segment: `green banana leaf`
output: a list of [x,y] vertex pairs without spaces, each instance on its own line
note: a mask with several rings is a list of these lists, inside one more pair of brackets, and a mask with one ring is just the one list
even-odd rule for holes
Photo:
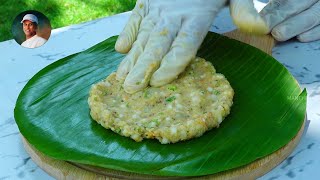
[[303,123],[306,112],[306,91],[301,91],[299,85],[286,68],[269,55],[253,47],[217,34],[209,33],[199,51],[198,56],[212,62],[218,72],[223,73],[231,84],[235,91],[234,103],[230,115],[226,118],[218,129],[214,129],[206,133],[202,137],[174,144],[162,145],[156,140],[145,140],[141,142],[136,142],[104,128],[91,119],[87,102],[89,89],[91,85],[100,81],[117,69],[118,64],[125,56],[114,51],[114,45],[117,37],[112,37],[82,52],[64,58],[46,67],[36,74],[27,84],[18,97],[14,113],[17,124],[23,136],[35,147],[43,153],[53,158],[117,170],[153,175],[168,176],[197,176],[211,174],[239,167],[247,164],[274,152],[285,145],[297,134]]

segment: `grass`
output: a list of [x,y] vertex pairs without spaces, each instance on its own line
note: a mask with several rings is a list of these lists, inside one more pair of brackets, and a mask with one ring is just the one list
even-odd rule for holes
[[8,1],[1,0],[0,13],[1,11],[0,26],[0,42],[5,40],[14,39],[12,35],[11,30],[12,23],[16,16],[22,12],[28,10],[35,10],[40,12],[47,16],[51,23],[52,30],[53,29],[66,26],[73,24],[77,24],[99,18],[104,17],[123,12],[132,10],[135,4],[135,0],[6,0]]

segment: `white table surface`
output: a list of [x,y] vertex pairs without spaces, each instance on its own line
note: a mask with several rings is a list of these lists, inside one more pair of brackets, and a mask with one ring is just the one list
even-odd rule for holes
[[[1,54],[0,63],[0,180],[9,179],[46,179],[53,179],[33,162],[24,149],[20,137],[18,128],[15,122],[13,112],[16,100],[20,92],[29,79],[41,69],[57,60],[74,53],[82,51],[112,36],[120,33],[128,19],[130,12],[126,12],[118,15],[53,30],[50,39],[44,46],[34,49],[30,49],[24,48],[17,44],[14,40],[10,40],[0,43],[0,50]],[[307,120],[306,130],[300,143],[291,155],[281,164],[261,178],[262,180],[291,179],[319,179],[320,173],[320,63],[320,41],[308,43],[300,43],[295,40],[291,40],[284,43],[278,43],[273,50],[273,56],[286,67],[298,81],[302,87],[307,89],[308,94],[307,103]],[[221,33],[232,31],[235,27],[232,22],[227,9],[224,9],[217,17],[210,31]]]

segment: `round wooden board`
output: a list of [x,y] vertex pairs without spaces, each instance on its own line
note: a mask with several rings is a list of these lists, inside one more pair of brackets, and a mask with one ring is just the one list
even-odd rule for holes
[[[77,180],[84,179],[90,179],[94,180],[99,179],[117,179],[121,178],[134,179],[178,179],[180,178],[185,179],[186,177],[164,177],[147,175],[125,172],[79,164],[54,159],[45,155],[40,152],[27,142],[27,140],[22,136],[23,143],[27,152],[28,152],[34,162],[49,174],[57,179],[73,179]],[[295,137],[290,142],[280,149],[269,155],[255,161],[247,165],[234,169],[223,172],[205,176],[197,177],[187,177],[192,179],[200,178],[203,179],[242,179],[246,180],[251,179],[255,179],[265,174],[282,162],[295,148],[300,140],[304,130],[305,120],[304,120],[303,124]],[[236,39],[254,46],[271,55],[272,48],[275,44],[274,39],[270,36],[255,36],[242,33],[237,30],[224,34],[231,38]]]
[[[22,140],[25,148],[34,162],[40,167],[44,170],[50,175],[57,179],[63,179],[69,180],[73,179],[77,180],[84,179],[90,179],[94,180],[99,179],[117,179],[121,178],[134,179],[172,179],[187,178],[185,177],[165,177],[146,175],[126,172],[96,167],[80,164],[73,163],[60,160],[57,160],[47,156],[40,152],[27,142],[27,141],[22,135]],[[280,149],[273,153],[267,156],[257,160],[247,165],[234,169],[223,172],[205,176],[197,177],[190,177],[190,178],[213,179],[224,179],[222,180],[231,179],[242,179],[246,180],[251,179],[255,179],[263,175],[268,172],[282,162],[294,149],[297,145],[300,140],[303,133],[305,124],[305,119],[304,122],[296,136],[286,145]]]

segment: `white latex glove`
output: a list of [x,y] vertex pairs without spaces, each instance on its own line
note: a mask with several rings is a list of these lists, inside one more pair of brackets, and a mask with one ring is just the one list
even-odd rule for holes
[[262,17],[266,22],[270,30],[272,29],[271,34],[279,41],[285,41],[291,38],[296,36],[300,41],[305,42],[320,39],[320,1],[318,0],[271,0],[269,3],[260,13]]
[[216,15],[226,2],[228,0],[138,0],[130,18],[123,31],[119,36],[115,46],[116,50],[121,53],[128,53],[120,65],[117,71],[117,80],[124,80],[124,90],[129,93],[133,93],[143,89],[150,83],[151,86],[161,86],[171,82],[181,73],[195,56],[199,47],[203,41]]
[[245,32],[256,34],[268,34],[269,30],[267,25],[265,21],[259,14],[256,10],[254,6],[253,0],[230,0],[230,12],[233,19],[233,21],[239,29]]
[[[241,21],[236,23],[239,27],[241,29],[245,31],[257,33],[261,33],[265,34],[270,32],[276,40],[281,41],[285,41],[296,36],[302,42],[307,42],[316,40],[320,39],[320,0],[271,0],[267,5],[260,13],[260,16],[254,9],[252,0],[231,0],[231,12],[234,12],[234,22]],[[245,22],[245,19],[240,19],[236,16],[241,13],[245,8],[250,9],[246,11],[248,17],[252,16],[254,20]],[[261,26],[261,21],[262,18],[265,24]],[[264,30],[261,30],[262,26],[266,26],[268,28],[262,28]],[[244,8],[238,8],[239,6],[244,6]],[[239,5],[240,2],[245,4]],[[255,22],[259,22],[256,25]]]

